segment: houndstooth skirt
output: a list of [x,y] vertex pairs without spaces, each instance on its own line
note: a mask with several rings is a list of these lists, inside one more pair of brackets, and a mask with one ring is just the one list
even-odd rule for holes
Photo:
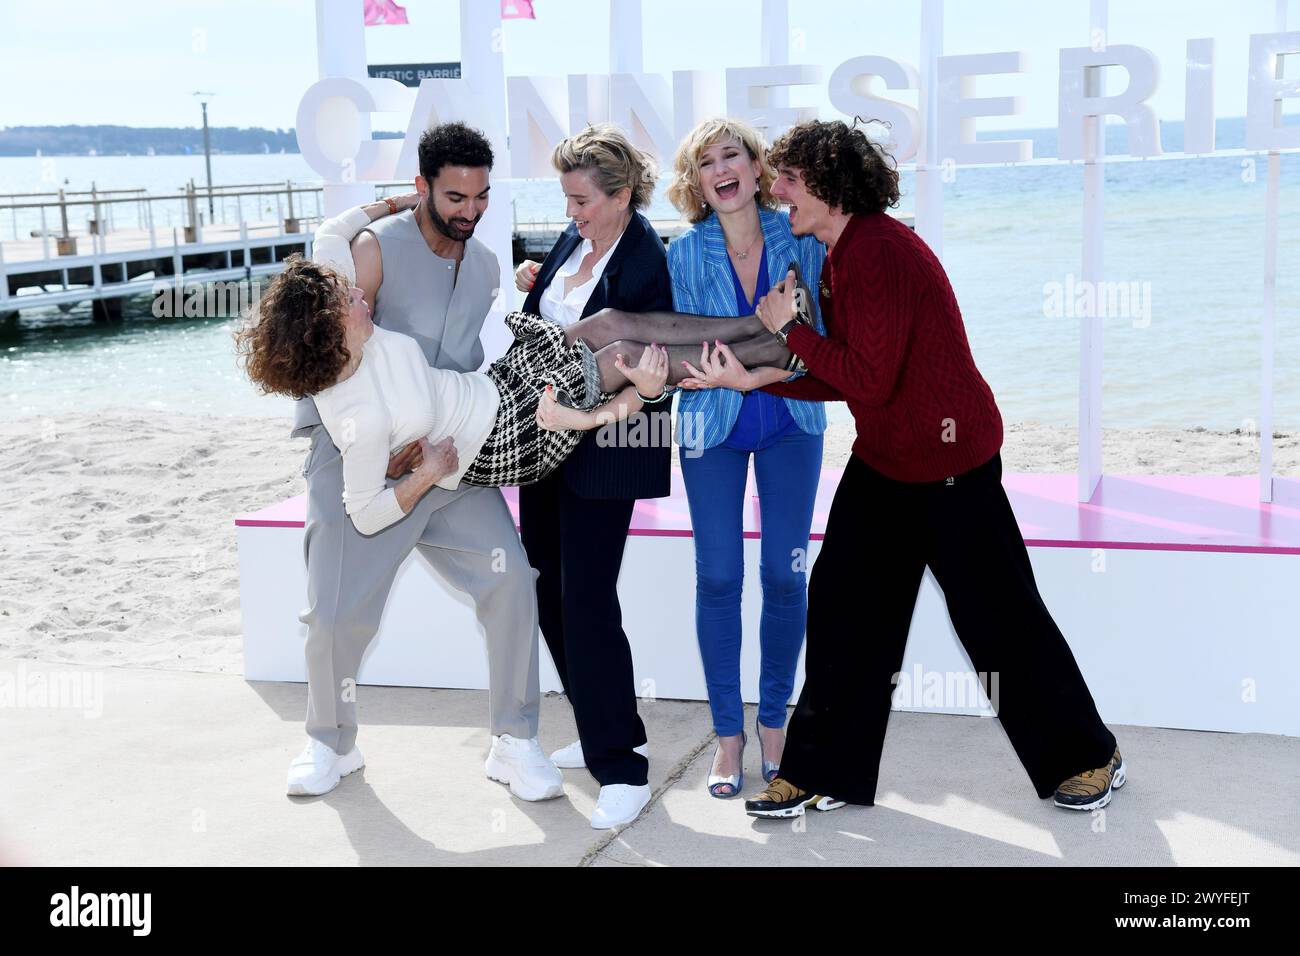
[[594,408],[613,396],[600,392],[600,374],[595,356],[581,339],[568,346],[561,326],[541,316],[517,311],[504,319],[515,340],[505,355],[491,364],[486,371],[502,397],[494,427],[461,481],[479,486],[510,486],[536,483],[554,471],[576,447],[586,433],[569,430],[550,431],[538,427],[535,416],[543,388],[548,384],[565,393],[576,408]]

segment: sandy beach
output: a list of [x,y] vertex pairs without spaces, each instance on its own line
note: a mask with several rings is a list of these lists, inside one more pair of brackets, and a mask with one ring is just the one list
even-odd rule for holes
[[[305,491],[301,468],[307,442],[288,438],[288,422],[264,418],[229,418],[110,412],[67,417],[8,419],[0,430],[0,465],[11,489],[0,540],[0,651],[10,657],[76,664],[135,666],[240,674],[241,632],[234,517]],[[1106,472],[1251,475],[1257,470],[1257,447],[1253,436],[1231,432],[1148,429],[1105,432]],[[1076,465],[1074,429],[1029,423],[1008,425],[1002,459],[1007,471],[1037,472],[1072,471]],[[1289,433],[1275,440],[1275,472],[1280,476],[1300,475],[1300,435]],[[826,437],[826,465],[843,466],[854,438],[851,424],[833,424]]]

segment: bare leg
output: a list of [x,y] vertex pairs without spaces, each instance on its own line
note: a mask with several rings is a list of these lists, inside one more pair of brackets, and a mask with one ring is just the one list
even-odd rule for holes
[[613,309],[604,309],[565,328],[566,343],[573,344],[579,337],[595,352],[614,342],[621,341],[648,343],[652,342],[661,345],[688,345],[717,340],[730,344],[768,332],[757,316],[729,317],[702,316],[673,312],[654,312],[636,313]]
[[[731,351],[744,366],[750,369],[767,366],[784,367],[791,354],[770,332],[764,331],[760,334],[729,344]],[[626,365],[636,366],[646,345],[644,342],[619,340],[599,349],[595,352],[601,374],[601,389],[606,392],[616,392],[630,383],[615,364],[615,356],[622,353]],[[690,345],[671,345],[667,347],[669,355],[668,384],[675,385],[692,374],[680,364],[684,360],[698,367],[701,350],[700,344]]]

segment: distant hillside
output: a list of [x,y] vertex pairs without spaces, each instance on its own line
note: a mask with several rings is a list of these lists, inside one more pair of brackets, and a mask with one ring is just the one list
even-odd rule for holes
[[[0,156],[34,156],[38,151],[45,156],[88,155],[92,150],[99,155],[145,155],[151,149],[158,155],[180,155],[203,152],[202,128],[143,128],[105,125],[101,126],[17,126],[0,129]],[[213,153],[299,152],[294,130],[223,127],[213,127],[209,129]]]

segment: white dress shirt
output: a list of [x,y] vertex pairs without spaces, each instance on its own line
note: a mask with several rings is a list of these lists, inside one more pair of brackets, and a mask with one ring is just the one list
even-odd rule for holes
[[579,271],[584,258],[593,251],[594,246],[591,240],[584,238],[567,259],[559,268],[542,294],[539,306],[542,316],[562,326],[567,326],[579,320],[592,292],[596,287],[613,252],[621,241],[623,232],[619,237],[593,266],[591,279],[575,287],[566,295],[564,291],[566,279]]

